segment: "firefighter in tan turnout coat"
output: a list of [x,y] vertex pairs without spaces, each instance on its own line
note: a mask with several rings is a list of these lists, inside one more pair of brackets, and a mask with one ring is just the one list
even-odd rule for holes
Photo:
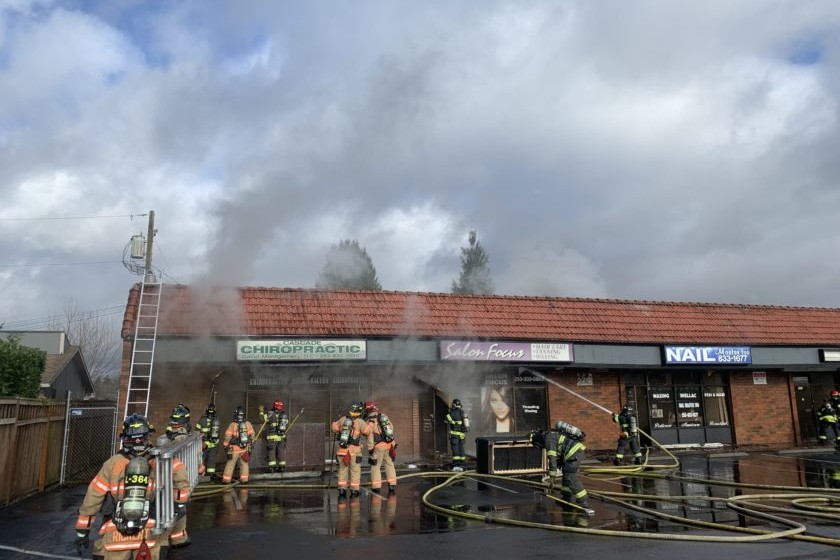
[[[154,511],[155,483],[155,460],[149,457],[151,428],[146,418],[138,414],[132,414],[125,419],[121,434],[121,450],[105,462],[89,485],[75,525],[76,532],[75,547],[80,556],[90,545],[90,534],[96,515],[101,512],[103,517],[99,535],[93,546],[93,559],[128,560],[142,556],[155,560],[165,558],[168,547],[168,538],[166,534],[154,535],[155,520],[149,514]],[[189,497],[189,482],[184,464],[175,459],[173,466],[174,497],[177,503],[185,504]]]
[[245,412],[243,406],[237,406],[234,412],[233,421],[229,424],[224,436],[223,445],[226,451],[227,459],[223,475],[223,483],[231,483],[234,471],[238,462],[240,470],[239,481],[246,484],[249,480],[249,467],[250,453],[256,433],[252,424],[245,419]]
[[358,496],[360,492],[362,453],[361,438],[369,436],[371,428],[361,417],[364,409],[362,402],[357,401],[352,403],[346,415],[342,416],[332,423],[332,430],[336,435],[337,448],[336,453],[338,464],[338,488],[339,498],[345,498],[347,494],[347,489],[349,485],[351,498]]

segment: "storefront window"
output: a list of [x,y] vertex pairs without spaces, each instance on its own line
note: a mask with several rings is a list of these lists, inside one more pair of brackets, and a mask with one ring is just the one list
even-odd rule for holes
[[639,372],[625,373],[627,403],[636,405],[642,425],[655,429],[683,428],[722,427],[730,426],[728,389],[726,384],[728,377],[726,372],[712,371],[681,371],[677,374],[670,372],[645,372],[645,380],[640,379]]
[[701,427],[703,424],[703,419],[700,394],[700,387],[678,387],[677,392],[677,420],[679,427]]
[[535,376],[516,375],[512,377],[506,370],[486,373],[481,391],[481,420],[478,429],[479,433],[487,435],[506,434],[524,434],[534,429],[543,429],[547,423],[546,400],[546,391],[544,381]]
[[727,405],[727,392],[725,387],[721,386],[708,386],[703,388],[704,409],[706,416],[706,425],[711,426],[730,426]]
[[650,421],[653,428],[670,428],[676,426],[676,416],[675,405],[673,397],[673,389],[670,387],[651,387],[650,392],[649,404],[650,408]]
[[547,413],[545,405],[545,386],[517,386],[515,390],[515,403],[516,407],[515,418],[517,427],[516,432],[520,434],[526,434],[532,430],[539,429],[544,429],[548,422]]
[[486,373],[481,390],[481,420],[479,428],[483,434],[503,434],[515,432],[515,425],[513,395],[513,385],[507,372],[500,371]]

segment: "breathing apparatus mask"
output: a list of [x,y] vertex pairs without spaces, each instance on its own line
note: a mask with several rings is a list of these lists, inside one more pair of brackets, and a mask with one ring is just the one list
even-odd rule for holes
[[133,414],[126,418],[123,424],[123,429],[120,434],[123,451],[130,455],[137,457],[144,455],[151,447],[149,440],[150,435],[153,431],[145,417],[138,414]]

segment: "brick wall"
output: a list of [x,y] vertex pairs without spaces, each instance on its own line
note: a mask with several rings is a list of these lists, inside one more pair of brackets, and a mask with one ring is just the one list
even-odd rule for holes
[[739,445],[795,445],[795,440],[793,415],[787,373],[767,371],[766,375],[767,385],[754,385],[752,374],[748,372],[732,374],[730,379],[731,399],[733,414],[732,423],[735,429],[735,443]]
[[[586,446],[592,450],[605,450],[614,448],[618,431],[616,424],[612,422],[610,414],[560,388],[548,382],[548,403],[550,426],[558,420],[563,420],[580,428],[586,435]],[[593,386],[577,386],[577,372],[559,372],[549,376],[549,379],[612,411],[620,410],[620,396],[623,392],[618,372],[603,372],[593,373]]]

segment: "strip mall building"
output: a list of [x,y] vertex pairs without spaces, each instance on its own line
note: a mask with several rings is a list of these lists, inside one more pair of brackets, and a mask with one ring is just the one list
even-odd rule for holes
[[[157,312],[148,413],[154,425],[163,426],[173,405],[182,401],[192,409],[194,421],[206,407],[214,377],[217,407],[225,424],[238,404],[246,406],[248,418],[258,426],[258,407],[283,399],[292,418],[299,415],[297,436],[290,432],[289,467],[317,468],[331,452],[329,425],[354,400],[375,400],[392,419],[398,434],[400,461],[437,461],[446,455],[449,447],[443,420],[449,400],[460,397],[472,421],[467,453],[475,452],[475,437],[503,434],[523,434],[562,419],[581,427],[592,450],[613,448],[617,431],[608,413],[627,401],[637,409],[641,428],[662,444],[722,443],[743,446],[785,446],[814,444],[816,435],[815,409],[840,382],[840,309],[534,297],[486,296],[378,291],[334,291],[268,288],[205,288],[163,284]],[[130,292],[123,327],[124,347],[119,410],[131,412],[135,406],[126,402],[138,324],[142,288],[138,283]],[[496,419],[508,409],[508,418]]]

